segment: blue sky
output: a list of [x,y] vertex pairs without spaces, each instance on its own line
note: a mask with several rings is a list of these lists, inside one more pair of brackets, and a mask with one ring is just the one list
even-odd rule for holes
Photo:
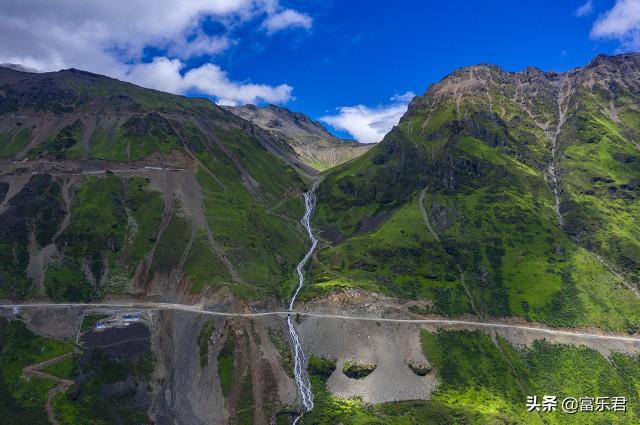
[[[564,70],[584,64],[597,53],[612,53],[620,46],[616,40],[593,40],[588,37],[596,15],[580,18],[575,17],[574,12],[581,2],[551,0],[530,2],[449,0],[444,2],[410,0],[394,2],[382,1],[344,1],[318,7],[320,2],[301,2],[299,8],[315,18],[313,29],[305,34],[282,33],[258,42],[259,48],[240,44],[218,60],[220,64],[238,79],[254,79],[273,84],[285,81],[294,87],[295,101],[288,104],[318,117],[337,105],[365,104],[372,105],[387,101],[392,95],[409,91],[421,93],[431,84],[459,67],[479,63],[495,63],[509,70],[517,70],[532,65],[548,70]],[[612,1],[601,1],[602,11],[611,7]]]
[[547,70],[563,71],[586,63],[597,54],[640,49],[640,0],[548,0],[531,2],[450,0],[436,1],[226,0],[186,0],[177,3],[167,0],[114,0],[110,2],[90,2],[79,0],[9,0],[0,7],[1,30],[0,62],[19,63],[44,72],[73,66],[175,93],[208,97],[222,104],[274,102],[332,124],[336,133],[369,142],[378,141],[403,113],[411,93],[422,94],[428,86],[460,66],[481,63],[495,63],[512,72],[532,65]]

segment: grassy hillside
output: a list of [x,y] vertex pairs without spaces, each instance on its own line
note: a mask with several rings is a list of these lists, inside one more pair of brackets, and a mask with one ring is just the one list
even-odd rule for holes
[[639,55],[599,58],[587,67],[561,75],[530,69],[522,73],[509,73],[487,65],[459,70],[414,100],[398,126],[376,147],[353,162],[330,172],[320,187],[317,223],[329,245],[319,255],[310,297],[346,287],[359,287],[409,299],[427,299],[434,302],[429,312],[454,316],[469,312],[481,316],[520,316],[558,326],[596,325],[608,329],[636,331],[640,323],[637,298],[628,288],[637,286],[640,236],[636,227],[640,153],[635,138],[640,130],[636,106],[640,96],[634,89],[640,62]]
[[0,81],[6,81],[0,99],[0,156],[20,160],[20,164],[6,160],[7,166],[0,175],[0,195],[12,194],[0,209],[2,260],[0,267],[0,298],[25,298],[46,296],[55,300],[85,301],[101,299],[107,294],[132,294],[169,298],[230,292],[242,298],[285,297],[289,295],[293,267],[304,251],[304,238],[297,222],[302,214],[301,192],[306,188],[297,171],[309,171],[267,133],[206,100],[181,97],[142,88],[105,77],[74,70],[43,74],[28,74],[2,68]]
[[[77,382],[66,391],[53,396],[51,402],[53,415],[60,424],[133,424],[148,423],[144,395],[154,366],[151,352],[128,354],[118,357],[98,349],[88,349],[81,357],[77,355],[70,356],[41,369],[46,373]],[[58,384],[52,380],[38,377],[26,378],[23,373],[23,367],[59,357],[72,351],[70,343],[34,335],[21,321],[8,321],[2,318],[0,323],[0,406],[4,423],[15,425],[49,424],[45,407],[49,391]]]

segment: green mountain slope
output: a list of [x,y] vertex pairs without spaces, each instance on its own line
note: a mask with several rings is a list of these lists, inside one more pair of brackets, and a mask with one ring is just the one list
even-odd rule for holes
[[34,75],[0,67],[0,178],[0,298],[48,297],[57,300],[95,300],[110,294],[126,294],[163,299],[178,299],[194,296],[221,298],[231,293],[245,299],[287,295],[294,266],[304,251],[304,239],[297,223],[303,209],[300,194],[306,188],[302,177],[315,173],[268,133],[204,99],[190,99],[146,89],[101,76],[74,70]]
[[637,227],[640,168],[640,54],[599,57],[585,67],[562,74],[544,72],[531,68],[519,73],[506,72],[494,66],[483,65],[460,69],[413,100],[405,116],[380,144],[355,161],[330,172],[319,189],[319,208],[316,221],[330,245],[319,254],[311,296],[353,286],[412,299],[431,299],[432,305],[424,311],[449,315],[472,313],[481,316],[519,316],[560,326],[595,325],[611,329],[637,330],[640,320],[636,287],[640,272],[640,234]]

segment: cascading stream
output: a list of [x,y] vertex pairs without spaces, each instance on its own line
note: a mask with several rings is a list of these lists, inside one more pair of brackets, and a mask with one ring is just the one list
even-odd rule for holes
[[[296,425],[304,413],[313,409],[314,405],[313,394],[309,378],[304,369],[306,359],[296,330],[292,321],[290,313],[287,318],[287,325],[294,349],[294,375],[295,381],[302,398],[303,408],[303,412],[293,420],[293,425]],[[298,284],[294,293],[289,303],[288,311],[292,312],[296,300],[300,291],[304,285],[304,269],[308,261],[311,257],[317,245],[318,241],[313,233],[310,221],[316,202],[315,185],[309,191],[304,193],[305,212],[301,220],[301,223],[305,229],[310,240],[311,244],[305,255],[297,266]]]

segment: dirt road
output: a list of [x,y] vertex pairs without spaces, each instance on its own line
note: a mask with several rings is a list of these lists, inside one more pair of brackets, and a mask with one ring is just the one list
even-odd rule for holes
[[628,336],[603,332],[562,329],[556,329],[547,327],[522,324],[514,324],[486,321],[461,320],[453,319],[405,319],[350,315],[331,314],[315,312],[299,311],[277,311],[246,313],[222,312],[205,310],[202,305],[193,305],[151,302],[134,302],[128,303],[37,303],[15,304],[0,304],[0,308],[17,310],[29,308],[78,308],[102,310],[138,309],[157,310],[169,310],[182,311],[213,316],[236,317],[258,317],[275,316],[286,317],[290,315],[296,315],[321,318],[362,321],[423,324],[438,325],[468,326],[474,328],[515,329],[551,335],[558,335],[574,337],[640,343],[640,336]]
[[57,385],[49,390],[45,407],[46,409],[49,422],[54,425],[58,425],[58,421],[56,420],[52,404],[53,397],[58,393],[66,391],[74,382],[73,380],[64,379],[40,370],[48,366],[59,362],[73,355],[73,351],[60,356],[38,363],[25,366],[22,372],[23,376],[27,379],[34,377],[53,381],[57,383]]

